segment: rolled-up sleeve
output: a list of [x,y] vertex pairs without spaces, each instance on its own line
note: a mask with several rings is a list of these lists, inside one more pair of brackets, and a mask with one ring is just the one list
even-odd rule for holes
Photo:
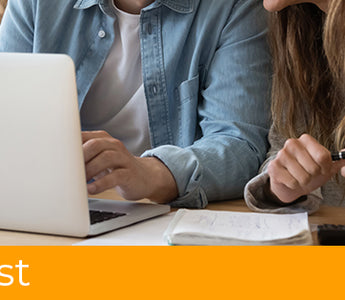
[[203,136],[192,145],[184,148],[173,146],[162,146],[145,152],[142,156],[154,156],[160,159],[170,170],[174,176],[178,186],[179,197],[170,204],[173,206],[195,207],[200,208],[205,207],[211,201],[239,198],[243,197],[243,190],[245,185],[257,172],[266,155],[268,145],[267,138],[269,123],[269,107],[271,67],[266,38],[267,29],[266,24],[266,14],[260,1],[238,1],[233,8],[221,35],[204,84],[201,88],[201,98],[198,109],[198,120]]
[[269,176],[267,172],[268,163],[275,158],[279,150],[283,148],[286,139],[279,135],[272,125],[269,136],[270,149],[265,160],[260,169],[260,173],[248,182],[245,187],[244,198],[248,207],[253,211],[269,213],[293,213],[304,212],[306,211],[311,214],[318,210],[323,198],[320,187],[299,201],[296,201],[288,205],[283,205],[271,200],[265,191],[265,187],[269,186]]

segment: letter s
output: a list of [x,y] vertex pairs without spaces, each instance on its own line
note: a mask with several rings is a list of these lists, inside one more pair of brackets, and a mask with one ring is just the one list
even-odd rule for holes
[[11,275],[2,273],[1,271],[3,268],[7,268],[11,269],[14,268],[10,265],[4,265],[0,266],[0,279],[1,277],[8,278],[9,280],[9,282],[5,283],[0,281],[0,286],[8,286],[12,285],[14,280],[12,276]]

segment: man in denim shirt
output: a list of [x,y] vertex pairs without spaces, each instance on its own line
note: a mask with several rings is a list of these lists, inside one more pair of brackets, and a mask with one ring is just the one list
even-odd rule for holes
[[269,125],[270,60],[266,42],[266,15],[259,0],[97,0],[10,0],[0,30],[0,52],[66,53],[71,56],[76,66],[79,105],[83,130],[83,143],[87,178],[95,180],[88,184],[89,194],[95,194],[114,186],[120,194],[128,199],[148,198],[154,201],[179,206],[203,208],[210,201],[238,198],[242,197],[244,184],[255,175],[266,154],[267,146],[266,138]]

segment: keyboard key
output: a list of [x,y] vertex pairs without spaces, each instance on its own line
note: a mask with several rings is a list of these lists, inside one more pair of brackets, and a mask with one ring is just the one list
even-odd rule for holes
[[127,215],[124,213],[117,212],[113,212],[94,210],[90,210],[90,219],[91,225],[97,223],[105,221],[122,216]]

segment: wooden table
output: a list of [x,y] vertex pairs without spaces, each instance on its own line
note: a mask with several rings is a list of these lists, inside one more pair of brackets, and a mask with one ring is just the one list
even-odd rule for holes
[[[0,230],[0,245],[71,245],[83,240],[82,238],[74,238],[40,234],[36,234],[19,232]],[[338,207],[322,206],[319,211],[309,217],[309,221],[312,230],[318,224],[330,223],[335,224],[345,224],[345,207]],[[250,211],[245,204],[243,200],[232,200],[230,201],[225,201],[212,203],[207,206],[207,209],[246,212]],[[92,197],[96,198],[113,199],[121,199],[113,189]],[[318,244],[317,239],[316,232],[313,232],[313,236],[314,244]]]

